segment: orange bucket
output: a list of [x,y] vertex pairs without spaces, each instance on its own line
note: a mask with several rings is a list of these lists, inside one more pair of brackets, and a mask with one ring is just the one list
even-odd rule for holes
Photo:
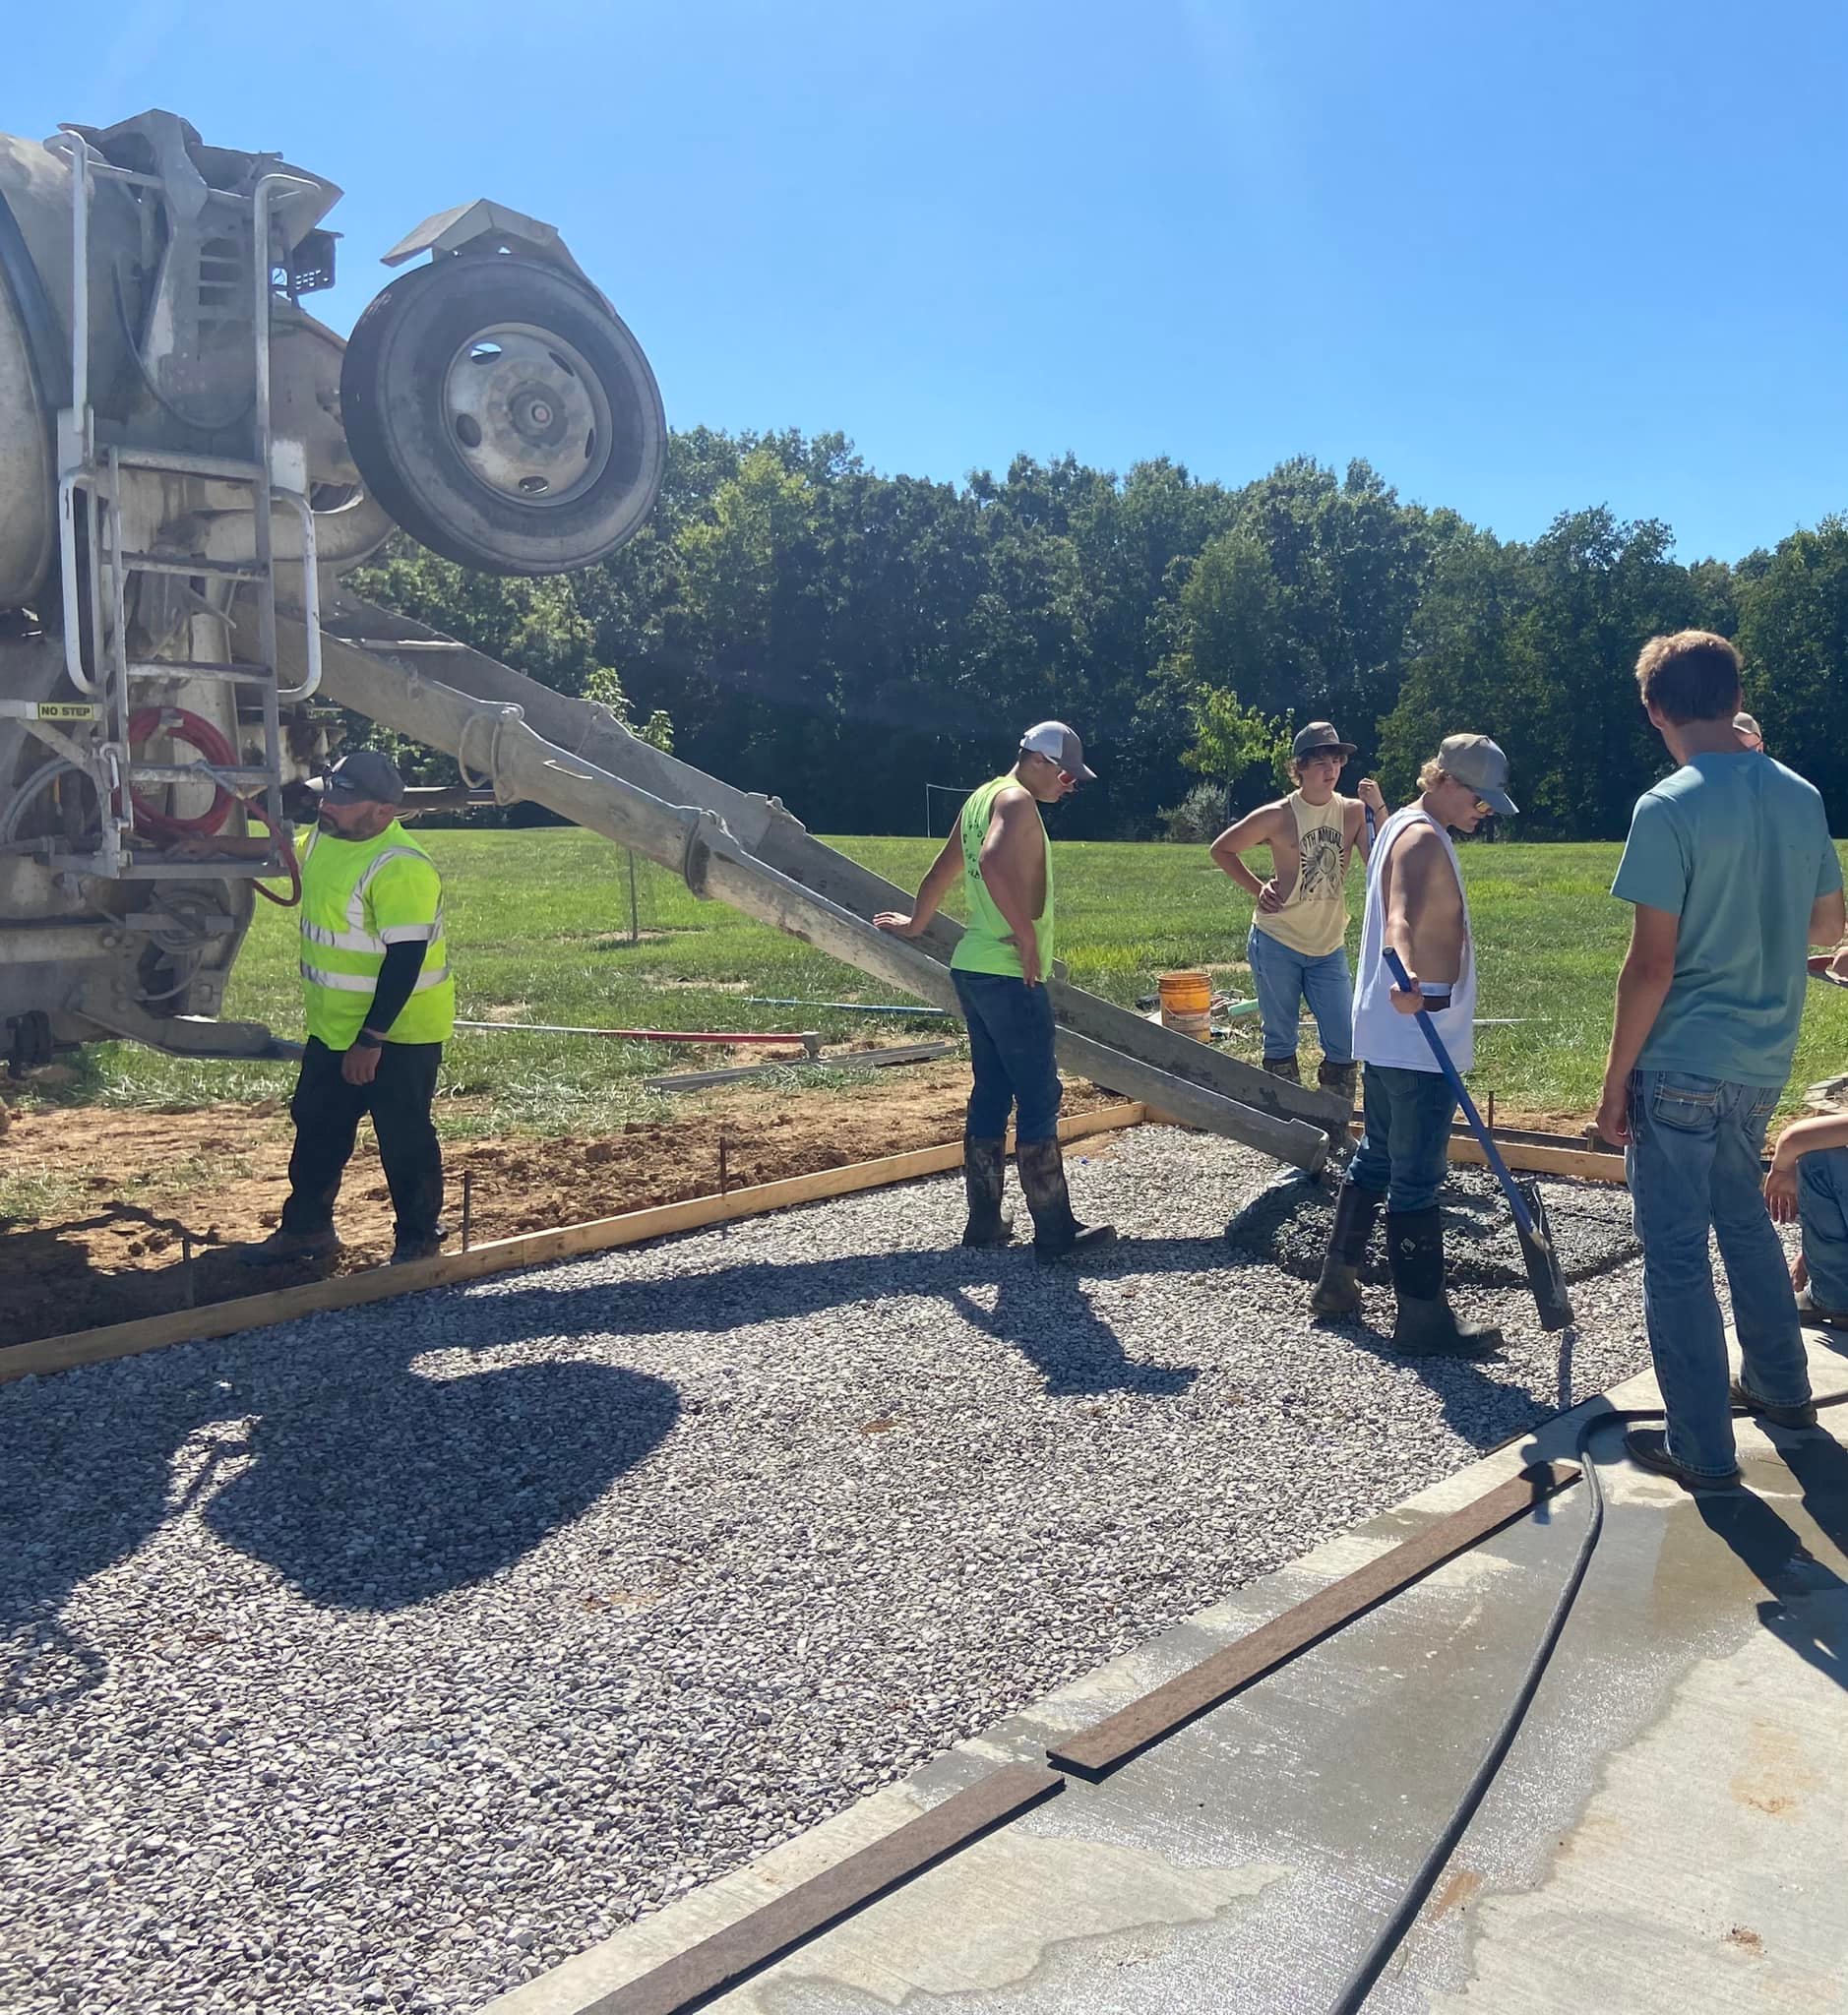
[[1158,982],[1161,1020],[1164,1026],[1202,1041],[1209,1039],[1211,999],[1211,987],[1206,974],[1200,971],[1180,971],[1162,975]]

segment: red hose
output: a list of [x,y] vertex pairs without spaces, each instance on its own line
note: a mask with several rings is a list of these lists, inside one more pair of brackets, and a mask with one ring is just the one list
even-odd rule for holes
[[[273,824],[266,809],[256,799],[243,799],[215,779],[215,798],[204,813],[184,818],[157,810],[138,792],[130,792],[138,824],[156,837],[171,838],[219,832],[234,804],[259,821],[280,846],[292,887],[285,897],[257,881],[256,892],[278,906],[289,907],[299,903],[301,891],[300,870],[289,837]],[[221,769],[236,766],[236,753],[221,732],[210,721],[186,708],[150,706],[139,710],[129,720],[127,738],[131,746],[160,732],[195,749],[206,763]]]

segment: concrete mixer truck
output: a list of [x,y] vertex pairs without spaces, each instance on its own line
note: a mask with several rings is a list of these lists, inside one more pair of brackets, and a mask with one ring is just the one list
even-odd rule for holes
[[[463,567],[511,575],[570,572],[615,553],[646,519],[661,481],[667,435],[655,379],[635,337],[549,224],[482,200],[427,218],[382,257],[397,270],[343,340],[302,305],[335,277],[334,183],[272,155],[208,145],[183,118],[156,110],[104,129],[69,124],[45,141],[0,137],[0,1058],[17,1077],[72,1045],[122,1038],[194,1057],[262,1057],[285,1050],[265,1026],[220,1018],[225,987],[259,900],[290,901],[293,860],[284,796],[326,759],[332,701],[453,755],[476,788],[539,803],[682,874],[695,892],[731,903],[927,1002],[955,1008],[947,966],[959,927],[944,917],[914,943],[877,932],[868,920],[905,894],[814,838],[778,799],[744,793],[640,742],[605,708],[550,691],[455,641],[356,597],[341,582],[398,529]],[[1348,1118],[1325,1093],[1289,1084],[1057,980],[1052,989],[1067,1068],[1307,1169],[1320,1168]]]

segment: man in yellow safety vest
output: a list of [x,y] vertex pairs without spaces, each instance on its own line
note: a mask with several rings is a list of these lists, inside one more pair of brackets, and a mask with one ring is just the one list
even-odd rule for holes
[[431,1111],[443,1045],[454,1027],[455,997],[444,935],[441,884],[435,865],[397,820],[404,786],[394,763],[379,751],[359,750],[345,756],[310,787],[322,796],[318,823],[301,846],[300,963],[308,1040],[290,1112],[297,1132],[289,1166],[290,1190],[277,1230],[262,1243],[239,1248],[239,1257],[257,1266],[331,1256],[339,1250],[333,1210],[362,1116],[370,1112],[396,1215],[395,1263],[428,1256],[440,1249],[443,1171]]

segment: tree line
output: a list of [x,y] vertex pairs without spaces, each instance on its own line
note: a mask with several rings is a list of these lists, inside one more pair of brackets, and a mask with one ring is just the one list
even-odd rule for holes
[[[1837,733],[1848,667],[1848,519],[1835,516],[1738,561],[1677,561],[1666,522],[1621,521],[1602,506],[1563,514],[1532,542],[1503,541],[1448,510],[1406,502],[1364,460],[1337,471],[1300,457],[1238,488],[1199,479],[1168,458],[1138,463],[1123,477],[1065,457],[949,483],[872,471],[842,436],[692,430],[673,434],[662,497],[645,529],[613,560],[574,576],[517,580],[469,574],[402,540],[355,584],[558,689],[602,701],[654,740],[737,786],[775,794],[821,832],[920,832],[927,782],[970,787],[1010,763],[1016,732],[1049,715],[1076,725],[1103,781],[1061,811],[1067,837],[1154,837],[1190,788],[1205,784],[1239,810],[1275,787],[1278,751],[1305,720],[1332,718],[1396,802],[1445,732],[1492,733],[1510,753],[1523,838],[1612,838],[1624,834],[1633,799],[1668,766],[1638,704],[1631,666],[1650,634],[1697,625],[1736,639],[1768,747],[1822,789],[1837,831],[1848,825],[1848,739]],[[432,757],[420,776],[454,774]]]

